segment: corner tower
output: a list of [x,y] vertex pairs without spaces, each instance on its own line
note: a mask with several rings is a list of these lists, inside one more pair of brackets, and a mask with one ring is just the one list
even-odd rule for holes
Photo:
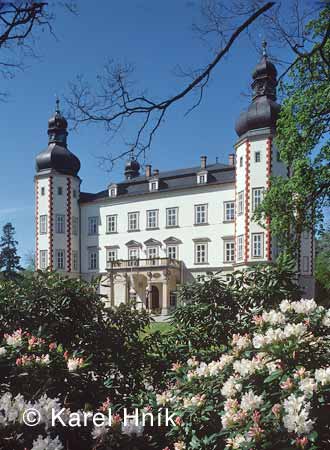
[[80,271],[79,238],[80,208],[79,210],[80,179],[78,175],[80,168],[80,160],[67,149],[67,121],[61,113],[58,100],[57,99],[55,113],[48,121],[48,147],[36,156],[35,190],[36,200],[36,268],[42,270],[48,268],[65,272],[69,274],[78,275]]
[[262,56],[252,75],[252,100],[247,110],[241,113],[235,127],[238,136],[238,140],[235,146],[236,151],[235,190],[236,206],[235,229],[235,259],[236,265],[244,265],[253,264],[259,261],[268,262],[273,260],[276,256],[277,251],[273,246],[269,227],[269,223],[265,223],[265,229],[252,220],[255,208],[260,204],[265,190],[269,188],[271,176],[276,175],[286,176],[286,168],[280,161],[272,139],[275,134],[276,121],[280,111],[280,106],[276,101],[277,69],[269,59],[266,48],[266,44],[264,41]]

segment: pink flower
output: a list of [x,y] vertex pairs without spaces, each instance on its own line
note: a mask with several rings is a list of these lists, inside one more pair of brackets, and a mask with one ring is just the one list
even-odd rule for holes
[[297,438],[296,441],[296,445],[298,448],[305,449],[308,444],[308,442],[309,442],[307,437],[306,436],[302,438]]
[[180,369],[182,366],[180,363],[173,363],[171,369],[172,371],[176,371]]
[[67,360],[68,360],[69,355],[68,351],[65,351],[63,355],[64,359]]
[[251,427],[249,431],[248,430],[248,435],[253,438],[255,438],[257,441],[261,436],[263,432],[264,434],[264,430],[258,425],[254,425],[256,426]]
[[257,411],[254,411],[252,419],[253,419],[253,420],[256,424],[260,423],[261,416],[260,412],[256,410]]
[[263,324],[264,320],[262,316],[260,315],[256,315],[253,317],[253,321],[257,326],[261,326]]
[[16,364],[17,366],[21,366],[22,364],[22,359],[21,358],[17,358],[16,360]]
[[278,403],[273,405],[272,410],[273,414],[278,418],[280,414],[282,408],[281,404]]
[[49,344],[49,350],[51,351],[56,350],[57,346],[58,345],[54,342],[53,342]]
[[117,424],[119,424],[122,420],[119,414],[115,414],[112,418],[112,423]]
[[110,408],[111,402],[109,397],[107,397],[106,402],[105,400],[99,409],[101,412],[107,412]]
[[286,381],[282,382],[281,385],[280,385],[283,390],[291,390],[294,386],[292,381],[291,378],[287,378]]
[[175,418],[175,421],[176,425],[180,426],[182,423],[182,418],[178,416]]

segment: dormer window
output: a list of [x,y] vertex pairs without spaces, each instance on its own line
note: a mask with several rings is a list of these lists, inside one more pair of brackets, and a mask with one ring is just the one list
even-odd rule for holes
[[158,179],[154,179],[149,181],[149,191],[151,192],[158,191],[159,187],[159,181]]
[[202,171],[197,174],[197,184],[206,184],[208,180],[207,179],[208,175],[207,171]]
[[117,185],[115,184],[113,184],[109,186],[109,197],[110,197],[114,198],[117,197],[117,190],[118,192]]

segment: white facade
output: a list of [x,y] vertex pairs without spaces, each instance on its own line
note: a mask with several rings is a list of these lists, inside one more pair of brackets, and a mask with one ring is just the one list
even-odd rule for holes
[[[201,156],[200,163],[193,168],[163,172],[146,167],[145,175],[140,175],[138,162],[133,158],[126,164],[124,180],[109,186],[105,191],[95,194],[80,192],[79,161],[66,147],[67,124],[57,107],[55,116],[50,119],[48,132],[50,139],[48,149],[37,156],[36,193],[36,265],[39,270],[49,268],[88,280],[96,276],[102,277],[100,291],[109,305],[116,305],[134,298],[140,306],[165,314],[174,306],[177,286],[207,273],[222,271],[225,275],[236,269],[259,263],[270,263],[276,259],[278,252],[269,228],[269,221],[261,225],[253,221],[253,213],[270,185],[272,175],[285,177],[287,173],[274,145],[274,119],[280,107],[275,102],[276,70],[264,54],[253,75],[254,97],[248,111],[241,116],[236,127],[239,138],[235,146],[235,154],[230,156],[229,164],[208,164],[205,156]],[[313,274],[314,242],[312,232],[303,233],[298,269],[308,295],[313,295]]]

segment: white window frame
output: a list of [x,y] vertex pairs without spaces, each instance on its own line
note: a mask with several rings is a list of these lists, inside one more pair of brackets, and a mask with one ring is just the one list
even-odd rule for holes
[[261,161],[261,152],[259,151],[255,151],[254,154],[254,162],[256,163],[260,163]]
[[147,259],[155,259],[159,257],[159,250],[158,246],[148,246],[146,249],[146,253]]
[[169,299],[169,303],[171,308],[175,308],[177,305],[177,292],[175,291],[170,291]]
[[[225,201],[224,204],[224,222],[233,222],[235,219],[235,201]],[[229,212],[230,214],[227,213]]]
[[113,214],[111,215],[107,215],[106,218],[106,232],[109,234],[113,233],[117,233],[117,219],[118,215],[117,214]]
[[118,249],[116,248],[107,248],[106,251],[106,261],[107,263],[112,261],[116,261],[118,258]]
[[235,241],[232,239],[228,239],[224,240],[224,262],[227,263],[233,263],[235,260]]
[[207,172],[202,172],[204,173],[198,173],[197,176],[197,184],[206,184],[208,180],[207,174],[208,176]]
[[55,253],[56,257],[56,269],[59,270],[65,270],[65,250],[63,249],[57,249]]
[[241,156],[240,159],[240,167],[243,167],[243,156]]
[[264,233],[252,233],[251,236],[251,246],[252,258],[259,258],[257,259],[263,258],[264,254],[264,248],[263,250],[264,244]]
[[[174,260],[178,260],[178,245],[169,244],[168,246],[167,244],[166,250],[167,258]],[[173,255],[174,253],[174,257]]]
[[72,253],[72,261],[73,271],[77,272],[79,269],[79,254],[77,250],[73,250]]
[[129,266],[138,266],[139,264],[139,248],[137,247],[132,247],[128,248],[128,254]]
[[72,234],[76,236],[79,234],[79,218],[75,216],[73,216],[72,219]]
[[208,242],[195,242],[194,257],[195,264],[208,264]]
[[243,260],[244,252],[244,235],[240,235],[238,236],[237,237],[237,261],[239,261]]
[[243,215],[244,213],[244,191],[240,191],[239,193],[238,191],[238,202],[237,215]]
[[146,213],[146,229],[157,229],[159,220],[158,221],[159,210],[157,209],[153,209],[151,210],[147,210]]
[[65,232],[65,215],[63,214],[56,214],[55,217],[55,232],[58,234],[64,234]]
[[41,187],[41,196],[45,196],[45,187]]
[[151,192],[158,191],[159,189],[159,181],[157,180],[150,180],[149,183],[149,191]]
[[97,235],[98,233],[98,217],[96,216],[91,216],[89,217],[88,218],[88,235]]
[[258,187],[260,188],[253,188],[252,191],[252,211],[255,211],[257,207],[261,204],[263,198],[264,188],[262,187]]
[[[135,212],[129,212],[128,215],[128,231],[139,231],[139,212],[133,211]],[[134,228],[132,225],[134,222],[136,226]]]
[[168,228],[177,227],[178,225],[178,207],[168,207],[170,208],[166,208],[166,227]]
[[194,206],[195,214],[195,225],[204,225],[208,223],[208,204],[206,203],[202,204],[198,204]]
[[91,249],[88,249],[88,270],[94,271],[98,270],[98,250],[95,248]]
[[40,268],[41,270],[45,270],[48,266],[48,250],[40,250],[39,254],[40,264]]
[[39,220],[39,234],[47,234],[48,232],[48,216],[46,215],[40,215]]

